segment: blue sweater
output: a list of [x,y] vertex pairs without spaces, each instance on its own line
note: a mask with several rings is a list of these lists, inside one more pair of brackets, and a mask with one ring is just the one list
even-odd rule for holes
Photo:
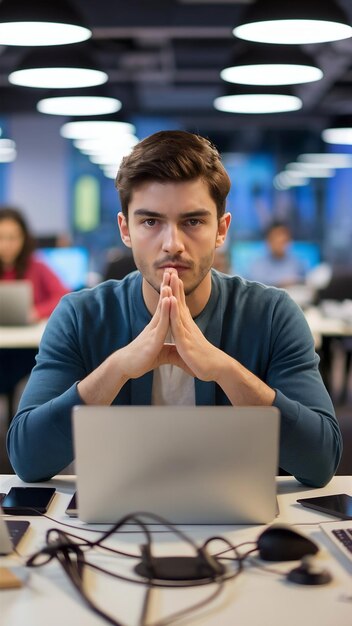
[[[302,312],[284,291],[212,271],[212,289],[209,301],[195,321],[210,342],[237,360],[276,391],[275,405],[281,411],[280,466],[302,482],[314,486],[322,486],[331,479],[338,465],[342,449],[341,436],[332,404],[320,377],[312,336]],[[97,286],[65,296],[48,321],[37,356],[37,361],[21,399],[18,411],[11,424],[7,440],[9,456],[15,470],[22,479],[29,482],[49,479],[72,461],[74,456],[71,426],[71,408],[82,402],[77,391],[77,382],[85,377],[113,352],[131,342],[151,319],[142,297],[142,277],[138,271],[119,281],[108,281]],[[120,391],[112,404],[150,405],[153,373],[149,372],[138,379],[129,380]],[[229,405],[229,400],[220,387],[213,383],[195,379],[196,405]]]

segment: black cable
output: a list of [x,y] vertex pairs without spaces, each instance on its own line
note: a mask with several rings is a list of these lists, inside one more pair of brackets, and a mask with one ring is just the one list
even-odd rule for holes
[[[89,528],[75,524],[71,524],[52,517],[42,512],[38,509],[33,507],[24,507],[27,509],[36,512],[38,516],[46,518],[48,520],[66,527],[87,532],[92,532],[97,533],[102,532],[100,528],[99,529],[93,528]],[[140,534],[141,530],[131,529],[124,530],[118,530],[122,534]],[[160,534],[174,532],[171,530],[152,529],[152,534]],[[6,514],[6,517],[17,519],[18,515],[12,514]]]
[[[236,552],[236,547],[224,538],[218,537],[209,538],[200,548],[193,540],[180,530],[174,527],[166,520],[156,515],[145,513],[137,513],[124,517],[94,542],[56,528],[49,529],[46,534],[46,547],[32,555],[27,562],[28,567],[39,567],[55,559],[57,560],[76,589],[90,608],[97,614],[114,626],[123,626],[119,622],[103,611],[90,599],[85,590],[83,582],[85,568],[89,567],[99,572],[124,581],[145,585],[148,585],[146,597],[144,601],[141,622],[146,619],[151,591],[153,587],[166,588],[186,588],[213,583],[217,583],[217,589],[207,598],[156,623],[154,626],[165,626],[210,603],[221,591],[225,582],[238,576],[242,568],[242,559]],[[90,549],[101,549],[124,556],[136,558],[136,555],[131,555],[103,545],[103,541],[117,531],[129,520],[134,520],[140,527],[146,538],[146,545],[151,554],[152,536],[146,523],[142,522],[141,517],[147,517],[158,521],[191,545],[199,556],[204,558],[205,550],[211,541],[220,540],[224,541],[237,557],[238,569],[235,573],[226,571],[219,576],[216,572],[211,577],[198,580],[184,581],[145,579],[133,579],[110,571],[86,560],[85,552]]]
[[[236,549],[237,549],[246,545],[257,544],[257,542],[255,541],[247,541],[236,545]],[[222,551],[221,552],[217,552],[214,556],[218,557],[233,549],[230,547],[229,547]]]

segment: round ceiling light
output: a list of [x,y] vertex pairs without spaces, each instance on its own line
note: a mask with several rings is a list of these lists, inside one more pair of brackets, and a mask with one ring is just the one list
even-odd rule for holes
[[238,38],[262,43],[287,44],[301,44],[318,43],[341,40],[352,36],[352,30],[347,13],[336,0],[297,0],[293,2],[278,0],[257,0],[241,15],[233,34]]
[[263,114],[296,111],[302,108],[302,101],[298,97],[289,95],[279,94],[270,94],[252,93],[250,94],[228,95],[219,97],[215,99],[214,104],[215,108],[220,111],[226,112],[246,114]]
[[100,139],[103,137],[113,141],[114,137],[118,137],[124,134],[133,134],[136,130],[134,125],[128,122],[99,120],[79,120],[81,121],[68,122],[61,127],[60,133],[64,138],[71,139],[79,139],[92,138]]
[[46,46],[61,45],[84,41],[91,37],[91,31],[81,26],[72,25],[53,22],[36,22],[31,22],[0,23],[0,45],[13,46]]
[[309,184],[309,179],[304,177],[294,176],[290,176],[290,173],[287,171],[283,171],[276,175],[273,182],[274,186],[277,190],[287,190],[292,187],[296,187],[305,186]]
[[125,133],[117,136],[97,138],[79,139],[73,141],[75,147],[83,152],[91,154],[95,154],[103,152],[113,149],[115,146],[119,149],[131,148],[139,142],[139,139],[134,135]]
[[277,19],[244,24],[235,28],[232,32],[236,37],[250,41],[264,43],[287,44],[310,44],[321,43],[340,40],[348,38],[352,36],[352,29],[349,25],[345,24],[319,20],[289,19],[281,20]]
[[304,83],[320,80],[323,76],[323,72],[318,67],[294,64],[289,64],[273,63],[271,64],[263,64],[241,65],[226,68],[221,71],[220,75],[223,80],[232,83],[252,85],[286,85]]
[[352,127],[339,127],[334,128],[328,128],[322,131],[322,138],[326,143],[340,145],[352,145]]
[[334,176],[335,172],[333,169],[319,166],[315,166],[312,164],[306,164],[300,163],[294,162],[296,163],[289,163],[286,167],[285,171],[286,171],[292,176],[312,178],[329,178]]
[[334,168],[338,169],[343,168],[352,168],[352,154],[344,153],[306,153],[298,156],[297,161],[301,163],[318,165],[323,165],[326,167]]
[[70,1],[64,0],[17,0],[2,0],[0,4],[0,45],[17,46],[53,46],[80,42],[89,39],[92,34],[90,29],[86,27],[79,12]]
[[11,73],[8,78],[9,82],[14,85],[37,88],[59,89],[62,88],[81,88],[99,85],[106,83],[108,79],[108,75],[104,72],[92,69],[69,67],[44,67],[37,68],[18,70]]
[[54,115],[71,116],[79,116],[100,115],[113,113],[119,111],[122,105],[118,99],[102,96],[66,96],[64,97],[53,97],[40,100],[37,104],[37,110],[42,113]]

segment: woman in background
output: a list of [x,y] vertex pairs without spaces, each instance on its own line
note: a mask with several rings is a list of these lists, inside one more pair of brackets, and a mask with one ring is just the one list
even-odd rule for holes
[[29,280],[33,287],[33,306],[29,321],[33,322],[49,317],[58,302],[68,291],[57,276],[42,262],[36,259],[33,254],[34,248],[34,241],[29,231],[26,223],[20,212],[10,207],[0,208],[0,280],[15,280],[22,279]]
[[[36,259],[33,253],[35,245],[26,223],[20,212],[10,207],[2,207],[0,211],[0,281],[26,280],[30,281],[33,287],[33,305],[28,322],[32,323],[48,317],[60,300],[68,291],[57,276],[42,262]],[[14,411],[13,402],[14,392],[17,385],[23,378],[29,375],[35,364],[36,349],[0,349],[0,394],[7,394],[9,419],[11,419]]]

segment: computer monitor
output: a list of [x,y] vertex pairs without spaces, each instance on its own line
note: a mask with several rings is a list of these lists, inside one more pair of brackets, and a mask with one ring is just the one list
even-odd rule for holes
[[60,247],[56,248],[41,248],[36,251],[36,256],[52,269],[67,287],[72,290],[79,290],[87,285],[87,278],[89,262],[89,257],[88,250],[83,247]]
[[[238,241],[233,243],[230,249],[231,265],[233,273],[237,274],[245,278],[249,277],[250,273],[250,269],[256,259],[264,254],[267,247],[266,241]],[[303,241],[295,241],[290,244],[290,248],[293,254],[297,256],[303,263],[306,272],[312,269],[321,262],[320,246],[316,243]]]

